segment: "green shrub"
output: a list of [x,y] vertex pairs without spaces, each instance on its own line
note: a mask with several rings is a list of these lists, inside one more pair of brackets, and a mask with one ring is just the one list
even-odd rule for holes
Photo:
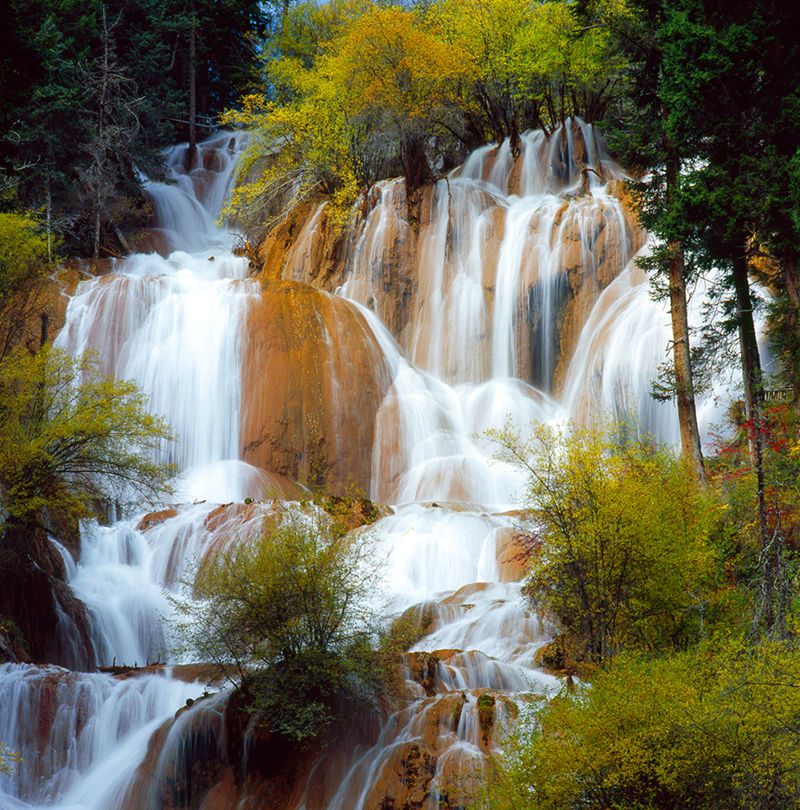
[[213,661],[222,667],[229,679],[245,691],[251,711],[271,729],[296,742],[322,734],[348,703],[370,701],[380,685],[381,675],[374,646],[376,635],[366,597],[374,583],[376,567],[371,540],[365,532],[341,533],[329,519],[315,511],[305,513],[289,512],[267,521],[256,536],[235,540],[226,548],[210,555],[200,564],[192,583],[194,600],[175,600],[176,607],[189,620],[179,625],[186,647],[204,661]]
[[800,725],[797,714],[797,696],[800,685],[800,652],[793,646],[768,641],[754,647],[738,641],[727,640],[658,659],[618,659],[610,669],[599,673],[593,684],[580,684],[572,694],[566,691],[531,715],[507,745],[494,779],[481,804],[494,810],[534,808],[552,809],[661,808],[693,810],[728,808],[784,808],[800,807]]
[[623,648],[650,649],[681,646],[704,631],[705,611],[713,585],[715,550],[708,541],[709,530],[721,508],[711,492],[698,484],[687,467],[673,453],[637,439],[619,440],[619,428],[587,428],[573,425],[563,430],[540,426],[526,443],[508,429],[491,435],[503,449],[504,458],[522,464],[529,474],[526,496],[539,528],[529,539],[530,567],[525,589],[532,601],[549,606],[567,630],[585,641],[586,657],[599,664]]

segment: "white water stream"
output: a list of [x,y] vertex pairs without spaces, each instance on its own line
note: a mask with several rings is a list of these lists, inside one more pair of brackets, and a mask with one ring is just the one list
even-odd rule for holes
[[[414,741],[438,748],[438,772],[427,806],[434,809],[444,782],[483,755],[475,690],[489,688],[504,693],[558,688],[558,681],[534,666],[533,655],[552,632],[524,607],[519,583],[506,581],[503,538],[513,534],[515,519],[501,512],[513,506],[524,480],[518,470],[491,461],[491,451],[477,435],[510,417],[515,424],[638,409],[643,425],[669,440],[675,436],[674,413],[649,402],[645,391],[669,340],[665,308],[652,303],[629,263],[635,241],[617,200],[606,192],[605,179],[619,174],[588,127],[582,127],[587,165],[598,169],[585,180],[575,159],[572,128],[561,139],[528,132],[516,162],[508,145],[480,148],[434,192],[419,244],[418,291],[405,338],[395,341],[376,314],[380,266],[403,185],[398,181],[383,183],[340,294],[359,303],[392,374],[392,384],[377,415],[372,457],[371,496],[398,507],[373,527],[387,564],[386,579],[375,595],[392,617],[416,605],[433,604],[434,621],[416,651],[450,650],[439,666],[435,696],[409,680],[414,699],[386,721],[377,744],[352,755],[327,806],[344,810],[361,807],[393,754]],[[162,236],[172,253],[134,255],[115,263],[113,274],[81,283],[72,299],[58,344],[73,353],[94,349],[106,371],[136,380],[179,437],[166,456],[181,468],[179,507],[145,527],[133,516],[108,527],[85,526],[79,562],[65,554],[70,585],[88,609],[98,665],[164,662],[170,643],[161,618],[171,612],[167,595],[216,537],[243,535],[270,506],[214,513],[217,504],[244,500],[260,473],[240,460],[244,314],[261,289],[247,274],[247,262],[232,254],[233,235],[215,225],[245,135],[220,135],[200,148],[195,168],[184,173],[182,147],[168,153],[174,184],[149,184]],[[169,671],[120,680],[104,675],[8,665],[0,668],[0,741],[20,750],[25,760],[15,775],[0,778],[0,807],[117,810],[130,789],[153,732],[205,687],[173,679]],[[553,334],[564,292],[564,266],[580,267],[594,286],[601,261],[617,276],[590,307],[558,401],[552,395],[557,356]],[[463,699],[463,708],[438,721],[438,742],[425,738],[441,700]],[[159,808],[156,787],[140,795],[133,807]],[[182,717],[209,710],[204,700]]]

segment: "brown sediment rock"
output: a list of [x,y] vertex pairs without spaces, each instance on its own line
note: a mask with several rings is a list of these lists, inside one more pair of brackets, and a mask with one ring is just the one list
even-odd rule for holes
[[473,595],[487,590],[491,584],[484,582],[474,582],[463,586],[454,593],[442,600],[440,604],[447,605],[462,605],[466,599]]
[[365,810],[385,810],[389,808],[401,810],[417,810],[425,806],[431,794],[433,778],[436,774],[437,764],[437,755],[417,742],[409,742],[394,747],[390,753],[389,758],[382,770],[381,776],[373,785],[364,804]]
[[234,522],[238,526],[253,519],[259,513],[263,513],[262,505],[254,502],[248,504],[238,503],[223,504],[211,510],[204,520],[204,528],[211,533],[219,532],[224,527],[229,530]]
[[165,258],[171,253],[170,241],[167,235],[163,230],[154,227],[141,230],[130,236],[128,240],[132,250],[139,253],[156,253]]
[[21,632],[14,622],[6,617],[0,616],[0,664],[5,663],[30,663],[31,661],[29,652],[24,638]]
[[[589,234],[589,239],[583,242],[577,230],[577,220],[573,220],[565,235],[568,250],[564,255],[564,271],[568,285],[561,307],[557,325],[560,351],[553,381],[553,391],[557,394],[561,392],[569,365],[587,319],[601,293],[625,267],[624,257],[632,257],[644,244],[645,234],[637,225],[629,209],[622,205],[620,210],[625,231],[632,241],[627,245],[623,245],[623,229],[608,225],[614,219],[603,215],[606,206],[593,208],[590,226],[583,235]],[[587,272],[587,264],[591,265],[593,272]]]
[[98,667],[98,671],[111,675],[120,680],[125,680],[145,675],[166,674],[167,668],[174,679],[188,683],[198,682],[215,686],[221,685],[226,679],[225,673],[219,665],[211,663],[206,663],[171,665],[160,663],[156,663],[143,666],[112,666]]
[[[401,179],[376,184],[362,198],[355,223],[348,233],[330,225],[325,197],[297,204],[274,225],[260,243],[256,251],[262,278],[303,282],[328,292],[334,292],[345,280],[357,246],[369,254],[369,278],[364,280],[365,288],[351,291],[351,295],[378,313],[384,323],[398,339],[408,324],[416,290],[415,267],[416,235],[408,220],[405,190]],[[369,251],[379,232],[380,249]],[[389,185],[395,191],[390,195],[383,193]]]
[[[346,723],[333,728],[328,737],[303,746],[294,745],[265,727],[254,725],[243,694],[236,690],[227,697],[212,696],[189,703],[151,737],[147,755],[121,804],[121,810],[132,810],[155,802],[167,810],[214,810],[235,806],[244,810],[288,810],[301,805],[311,810],[327,808],[354,762],[357,754],[376,742],[380,730],[378,713],[368,711],[351,714]],[[492,744],[496,700],[489,690],[472,690],[468,695],[459,691],[425,699],[419,708],[420,718],[415,724],[417,737],[411,741],[395,740],[382,754],[362,806],[375,810],[424,807],[432,798],[435,778],[442,808],[458,808],[469,791],[465,781],[479,779],[479,768],[471,757],[461,758],[458,751],[441,757],[454,740],[463,710],[477,711],[481,730],[480,748],[486,753]],[[343,797],[344,805],[351,798],[354,808],[365,785],[355,779],[352,795]]]
[[86,269],[86,265],[74,259],[67,267],[60,269],[55,277],[44,279],[41,283],[24,286],[13,295],[4,305],[0,322],[0,350],[7,352],[17,346],[21,346],[32,353],[40,348],[43,336],[45,340],[52,339],[60,330],[64,324],[68,299],[67,294],[72,292]]
[[88,621],[83,603],[73,595],[65,580],[66,574],[62,557],[41,529],[6,523],[0,549],[0,616],[12,621],[21,635],[31,661],[41,664],[51,663],[77,670],[88,670],[94,667],[94,651],[90,636]]
[[535,663],[552,674],[571,677],[575,676],[584,677],[591,676],[595,668],[586,657],[586,646],[584,641],[576,635],[570,634],[561,634],[537,651],[534,658]]
[[262,279],[299,281],[311,284],[317,288],[332,292],[342,283],[345,263],[344,233],[333,233],[329,225],[325,198],[316,198],[293,206],[268,232],[255,251]]
[[[175,718],[164,723],[149,739],[147,754],[119,803],[120,810],[137,810],[142,807],[157,806],[165,810],[200,810],[213,790],[218,799],[231,781],[226,775],[228,764],[224,742],[224,715],[219,706],[220,698],[215,696],[191,702],[177,712]],[[165,742],[177,734],[179,740],[166,751]]]
[[496,556],[500,582],[517,582],[523,579],[527,570],[527,562],[529,554],[529,548],[526,542],[528,535],[513,528],[502,528],[497,530],[496,541]]
[[145,532],[171,518],[177,516],[178,512],[176,508],[168,508],[155,512],[149,513],[142,517],[137,526],[137,530]]
[[436,604],[432,602],[425,602],[406,609],[402,614],[393,621],[391,629],[392,637],[402,650],[407,650],[435,628],[436,618]]
[[273,226],[258,246],[256,253],[263,278],[312,283],[316,281],[315,285],[330,292],[342,282],[341,246],[326,238],[328,216],[318,210],[325,200],[315,200],[295,205]]
[[406,664],[411,678],[422,686],[426,695],[431,696],[435,695],[437,690],[436,679],[437,681],[437,672],[440,659],[437,653],[419,652],[415,652],[406,654]]
[[389,385],[389,374],[380,349],[364,319],[352,304],[304,284],[266,281],[261,296],[253,301],[247,314],[243,377],[245,384],[241,434],[242,458],[251,464],[315,486],[323,486],[338,494],[350,488],[369,490],[374,417]]
[[333,520],[335,530],[343,532],[349,532],[363,526],[371,525],[379,519],[392,513],[387,506],[374,503],[368,498],[361,496],[348,496],[326,495],[320,499],[319,504]]

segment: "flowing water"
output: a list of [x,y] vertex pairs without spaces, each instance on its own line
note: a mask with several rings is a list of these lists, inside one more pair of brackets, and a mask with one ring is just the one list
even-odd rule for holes
[[[502,724],[507,708],[503,695],[557,690],[560,683],[535,665],[534,654],[554,630],[524,606],[514,568],[515,507],[524,479],[518,469],[491,460],[491,449],[479,434],[510,419],[516,425],[635,411],[643,427],[672,442],[678,433],[675,414],[646,397],[649,382],[668,348],[668,317],[663,305],[652,303],[632,258],[643,241],[610,189],[621,175],[591,128],[576,122],[547,139],[541,132],[526,133],[516,157],[509,144],[483,147],[426,194],[410,267],[397,264],[397,250],[413,241],[402,180],[385,181],[371,191],[370,209],[352,241],[345,280],[335,299],[319,292],[312,314],[289,323],[289,332],[306,336],[309,320],[322,324],[314,355],[325,354],[334,448],[346,455],[354,421],[374,422],[372,445],[354,448],[368,468],[372,499],[395,506],[373,528],[387,571],[374,596],[389,618],[414,609],[428,616],[427,632],[408,656],[407,702],[386,717],[371,743],[341,752],[321,794],[314,784],[318,771],[298,791],[297,807],[359,808],[376,806],[378,785],[416,750],[433,762],[424,806],[450,801],[489,750],[479,715],[479,695],[496,689],[495,722]],[[57,344],[74,353],[93,349],[105,371],[139,381],[154,411],[166,417],[179,438],[163,453],[180,468],[178,506],[146,518],[132,515],[109,526],[84,525],[80,560],[62,549],[72,590],[87,605],[97,665],[144,665],[168,659],[171,640],[162,619],[196,559],[221,539],[246,536],[274,506],[261,498],[276,482],[270,473],[246,463],[248,426],[277,390],[277,367],[255,376],[250,355],[275,352],[275,340],[258,343],[247,328],[263,290],[232,250],[235,236],[215,223],[246,136],[224,134],[202,145],[189,172],[184,166],[185,146],[167,153],[173,184],[149,183],[165,254],[136,254],[116,262],[110,275],[82,282],[73,296]],[[0,807],[159,808],[159,786],[194,756],[225,758],[216,741],[204,752],[186,746],[192,728],[221,731],[224,695],[198,702],[171,721],[177,710],[204,692],[204,684],[179,679],[169,667],[127,678],[7,664],[0,668],[0,741],[20,750],[25,761],[13,776],[0,776]],[[284,277],[302,280],[322,220],[319,207],[295,242]],[[375,411],[346,416],[358,372],[377,397]],[[395,323],[388,287],[412,276],[405,323]],[[415,662],[438,650],[434,676],[425,689],[411,673]],[[355,324],[363,351],[348,343],[343,324]],[[218,507],[254,495],[257,503]],[[281,431],[311,430],[283,421]],[[355,360],[366,352],[372,359],[361,368]],[[286,289],[290,303],[304,290]]]

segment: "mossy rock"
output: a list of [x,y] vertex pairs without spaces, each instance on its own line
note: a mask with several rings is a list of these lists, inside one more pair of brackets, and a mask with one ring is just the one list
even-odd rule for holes
[[572,634],[563,634],[556,637],[553,641],[539,649],[535,656],[536,663],[552,674],[585,677],[590,676],[594,668],[587,656],[585,644],[581,638]]
[[436,693],[436,686],[437,676],[440,659],[436,653],[420,652],[414,652],[407,655],[407,663],[411,677],[422,686],[427,696],[434,696]]
[[425,602],[407,609],[398,618],[393,621],[389,631],[389,641],[392,647],[400,651],[406,651],[429,633],[433,628],[435,617],[435,611],[433,602]]
[[478,716],[481,733],[481,738],[485,746],[488,746],[493,732],[495,721],[495,714],[496,698],[494,694],[486,692],[478,697],[477,702]]
[[376,504],[366,497],[352,496],[325,495],[320,501],[320,505],[333,519],[338,528],[344,533],[366,525],[370,525],[389,513],[386,507]]

